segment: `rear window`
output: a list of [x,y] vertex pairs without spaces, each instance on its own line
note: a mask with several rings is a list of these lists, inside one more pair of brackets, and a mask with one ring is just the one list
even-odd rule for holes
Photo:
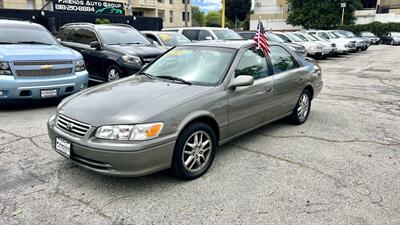
[[189,39],[192,40],[197,40],[197,36],[198,30],[184,30],[183,29],[182,34],[185,36]]

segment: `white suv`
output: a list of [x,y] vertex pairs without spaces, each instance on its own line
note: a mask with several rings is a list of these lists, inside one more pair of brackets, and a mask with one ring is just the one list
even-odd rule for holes
[[182,34],[192,41],[216,40],[241,40],[243,39],[239,34],[234,31],[227,28],[209,27],[185,27],[181,28],[168,28],[162,29],[162,31],[177,32]]

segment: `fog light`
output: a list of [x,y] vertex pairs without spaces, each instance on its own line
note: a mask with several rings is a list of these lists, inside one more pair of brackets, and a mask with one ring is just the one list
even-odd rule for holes
[[0,90],[0,96],[2,96],[6,93],[4,91]]

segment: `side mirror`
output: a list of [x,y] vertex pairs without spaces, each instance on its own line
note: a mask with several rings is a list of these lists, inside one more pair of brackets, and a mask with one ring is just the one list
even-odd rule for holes
[[61,43],[61,39],[59,38],[55,39],[60,43]]
[[254,77],[253,76],[245,75],[240,75],[236,77],[233,82],[230,86],[233,88],[246,86],[250,86],[253,85],[254,81]]
[[99,50],[101,46],[99,42],[98,41],[94,41],[90,43],[90,47],[93,48],[97,50],[98,48]]

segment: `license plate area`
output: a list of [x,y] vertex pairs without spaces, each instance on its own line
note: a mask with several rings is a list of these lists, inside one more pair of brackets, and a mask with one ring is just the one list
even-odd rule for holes
[[56,137],[56,141],[55,146],[56,144],[56,150],[63,155],[69,158],[70,157],[71,147],[71,142],[68,141],[58,137]]
[[41,97],[44,98],[56,97],[57,95],[57,89],[43,89],[45,90],[41,90]]

